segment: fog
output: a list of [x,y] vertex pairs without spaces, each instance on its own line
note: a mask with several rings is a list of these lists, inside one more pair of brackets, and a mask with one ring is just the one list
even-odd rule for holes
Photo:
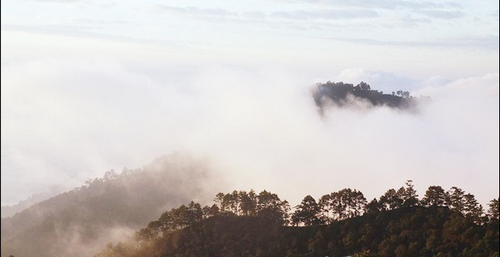
[[[347,187],[361,190],[368,199],[380,196],[388,189],[401,187],[407,179],[412,179],[421,197],[429,185],[457,186],[475,195],[483,205],[498,195],[499,144],[498,73],[460,79],[436,75],[414,78],[404,74],[358,68],[339,70],[321,74],[284,66],[226,65],[219,63],[192,65],[152,62],[139,64],[111,58],[44,58],[8,61],[2,67],[2,204],[12,204],[55,186],[70,188],[81,185],[86,179],[100,176],[109,169],[137,168],[164,154],[186,153],[197,158],[210,160],[210,167],[222,182],[209,188],[210,193],[239,189],[271,190],[294,205],[299,203],[303,196],[310,194],[316,197]],[[385,107],[369,108],[330,108],[324,116],[320,116],[310,93],[315,84],[328,80],[358,84],[363,79],[374,89],[387,91],[410,90],[413,96],[424,95],[432,97],[432,102],[420,108],[419,113],[410,113]]]
[[2,218],[2,256],[31,256],[35,255],[46,256],[71,256],[75,257],[92,256],[104,249],[107,243],[116,243],[132,236],[134,232],[146,226],[150,221],[155,220],[164,212],[192,200],[206,203],[211,202],[213,196],[207,192],[213,183],[221,184],[221,180],[213,181],[217,177],[210,174],[209,165],[205,160],[194,159],[184,154],[173,154],[158,158],[139,169],[126,169],[122,172],[108,171],[103,178],[86,181],[85,185],[37,204],[9,218]]

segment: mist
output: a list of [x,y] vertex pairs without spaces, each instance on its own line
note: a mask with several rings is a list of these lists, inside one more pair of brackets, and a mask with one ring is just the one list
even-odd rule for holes
[[[204,160],[196,159],[184,154],[171,154],[157,159],[138,169],[125,169],[121,172],[107,171],[103,177],[86,181],[85,185],[36,204],[27,209],[8,218],[2,218],[2,256],[31,256],[35,255],[48,256],[72,256],[77,257],[92,256],[104,249],[107,243],[116,243],[133,236],[134,232],[145,226],[152,220],[156,219],[165,211],[193,200],[203,202],[208,202],[212,201],[212,195],[206,191],[214,183],[209,164]],[[217,180],[216,184],[221,184],[221,180]]]
[[[2,64],[2,205],[11,204],[54,186],[75,187],[87,179],[102,176],[105,170],[139,167],[162,155],[177,152],[208,160],[220,180],[226,182],[210,186],[210,192],[238,189],[271,190],[296,205],[307,193],[317,197],[346,187],[360,189],[368,199],[378,197],[390,188],[398,188],[408,179],[412,179],[421,197],[429,185],[457,186],[475,195],[483,205],[498,195],[499,144],[498,73],[460,79],[434,76],[416,78],[387,71],[365,70],[360,68],[337,70],[327,75],[282,66],[226,65],[219,63],[195,65],[175,65],[171,63],[132,64],[111,58],[75,59],[61,58],[23,60]],[[424,95],[432,97],[432,102],[422,107],[418,113],[401,112],[387,107],[367,108],[329,108],[323,116],[319,115],[310,91],[316,82],[337,81],[343,82],[356,84],[363,80],[370,84],[372,88],[386,91],[409,90],[413,96]]]

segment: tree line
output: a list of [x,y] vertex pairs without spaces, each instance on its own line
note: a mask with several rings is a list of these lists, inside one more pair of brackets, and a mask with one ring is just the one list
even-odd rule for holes
[[151,222],[144,228],[136,232],[132,239],[114,245],[110,244],[95,257],[184,256],[275,256],[298,257],[327,256],[418,256],[498,256],[499,249],[499,210],[498,197],[489,202],[486,212],[473,195],[455,186],[447,190],[439,186],[429,186],[421,199],[410,179],[404,185],[397,189],[389,189],[381,196],[368,201],[360,190],[347,188],[324,195],[317,199],[307,194],[300,203],[292,208],[286,200],[282,200],[278,195],[265,190],[261,192],[237,190],[227,193],[218,193],[211,204],[203,206],[192,201],[188,204],[164,212],[159,219]]
[[318,83],[312,93],[315,102],[321,113],[323,112],[325,107],[332,105],[340,107],[355,105],[356,100],[362,100],[372,106],[387,106],[393,108],[408,110],[411,110],[418,106],[421,102],[430,102],[430,97],[426,96],[421,96],[417,98],[412,96],[409,91],[399,90],[390,94],[386,94],[382,91],[375,90],[366,82],[362,81],[355,86],[349,83],[328,81],[325,83]]
[[362,192],[348,188],[322,196],[318,201],[309,195],[305,197],[299,205],[295,207],[295,212],[291,215],[292,219],[292,224],[313,225],[329,224],[334,221],[342,220],[359,216],[365,213],[373,213],[407,207],[419,206],[430,207],[445,207],[460,213],[466,217],[472,219],[476,224],[480,225],[484,224],[493,219],[498,219],[498,198],[490,201],[488,211],[485,211],[482,205],[478,203],[474,195],[454,186],[447,191],[440,186],[430,186],[426,191],[422,199],[419,199],[417,193],[411,180],[407,180],[405,185],[397,189],[389,189],[383,195],[368,202]]
[[299,205],[295,206],[293,212],[288,201],[280,199],[278,195],[265,190],[257,194],[254,190],[246,191],[241,190],[228,193],[219,193],[215,196],[213,204],[202,207],[199,203],[191,202],[163,213],[158,220],[150,222],[147,226],[136,233],[136,239],[144,241],[152,240],[177,230],[182,229],[208,218],[216,216],[246,216],[263,218],[284,226],[310,226],[327,225],[339,221],[374,213],[417,206],[428,207],[442,207],[458,213],[471,220],[478,225],[482,225],[494,220],[498,220],[499,212],[498,198],[490,201],[487,211],[479,204],[474,195],[454,186],[445,191],[441,186],[430,186],[420,200],[411,180],[407,180],[405,185],[397,189],[389,189],[383,195],[368,202],[361,191],[354,189],[347,188],[321,196],[318,200],[309,195],[305,196]]

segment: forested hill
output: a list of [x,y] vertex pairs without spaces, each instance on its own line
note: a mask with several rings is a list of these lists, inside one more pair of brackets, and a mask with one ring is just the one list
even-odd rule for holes
[[203,199],[204,185],[207,181],[208,172],[203,162],[196,161],[187,156],[179,155],[170,155],[159,158],[142,168],[131,170],[125,169],[119,174],[113,171],[107,171],[104,177],[88,180],[85,185],[34,205],[15,215],[1,220],[1,257],[7,257],[11,255],[18,257],[81,257],[92,256],[105,247],[108,242],[118,242],[126,235],[130,235],[156,218],[167,209],[177,206],[194,198]]
[[429,101],[430,97],[423,96],[416,98],[412,97],[408,91],[399,90],[385,95],[384,92],[372,89],[370,85],[363,81],[355,86],[353,84],[338,82],[337,83],[329,81],[325,83],[318,83],[313,92],[313,96],[316,104],[322,112],[326,106],[332,105],[340,107],[351,106],[356,106],[364,103],[365,106],[385,106],[405,110],[413,110],[417,107],[419,103]]
[[275,194],[265,191],[258,194],[253,191],[235,191],[225,194],[217,194],[214,205],[202,207],[193,202],[163,213],[158,220],[150,222],[148,226],[137,232],[133,238],[116,245],[108,244],[107,248],[94,257],[135,257],[148,256],[152,257],[187,256],[225,257],[242,256],[303,256],[422,256],[499,256],[498,199],[491,200],[486,214],[473,196],[456,187],[446,191],[439,186],[430,186],[423,198],[419,200],[411,182],[397,190],[390,189],[380,198],[367,202],[360,190],[345,189],[322,196],[318,201],[309,195],[292,211],[287,201],[282,200]]
[[136,251],[126,243],[115,246],[110,246],[98,257],[123,256],[137,257],[150,256],[203,256],[207,257],[260,256],[264,257],[275,256],[342,256],[352,255],[363,256],[498,256],[498,223],[480,227],[457,213],[441,207],[409,207],[370,214],[320,226],[296,227],[283,226],[262,217],[240,216],[217,216],[209,218],[185,229],[170,233],[154,241],[145,244]]

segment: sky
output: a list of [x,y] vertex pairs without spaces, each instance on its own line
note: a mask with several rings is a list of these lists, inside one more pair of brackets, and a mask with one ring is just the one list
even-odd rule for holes
[[[163,155],[181,152],[211,160],[212,169],[221,179],[220,187],[212,190],[267,189],[296,204],[308,193],[316,197],[348,187],[362,190],[368,198],[378,197],[388,189],[401,187],[408,178],[413,180],[421,197],[430,185],[457,186],[475,195],[484,204],[499,195],[499,76],[499,2],[490,0],[462,1],[324,0],[158,1],[27,0],[5,0],[1,4],[1,205],[13,204],[34,194],[66,190],[81,185],[88,178],[100,177],[109,169],[138,168]],[[417,115],[384,108],[355,110],[333,108],[322,117],[317,112],[310,91],[316,83],[329,81],[368,82],[372,88],[386,92],[403,90],[433,98]]]

